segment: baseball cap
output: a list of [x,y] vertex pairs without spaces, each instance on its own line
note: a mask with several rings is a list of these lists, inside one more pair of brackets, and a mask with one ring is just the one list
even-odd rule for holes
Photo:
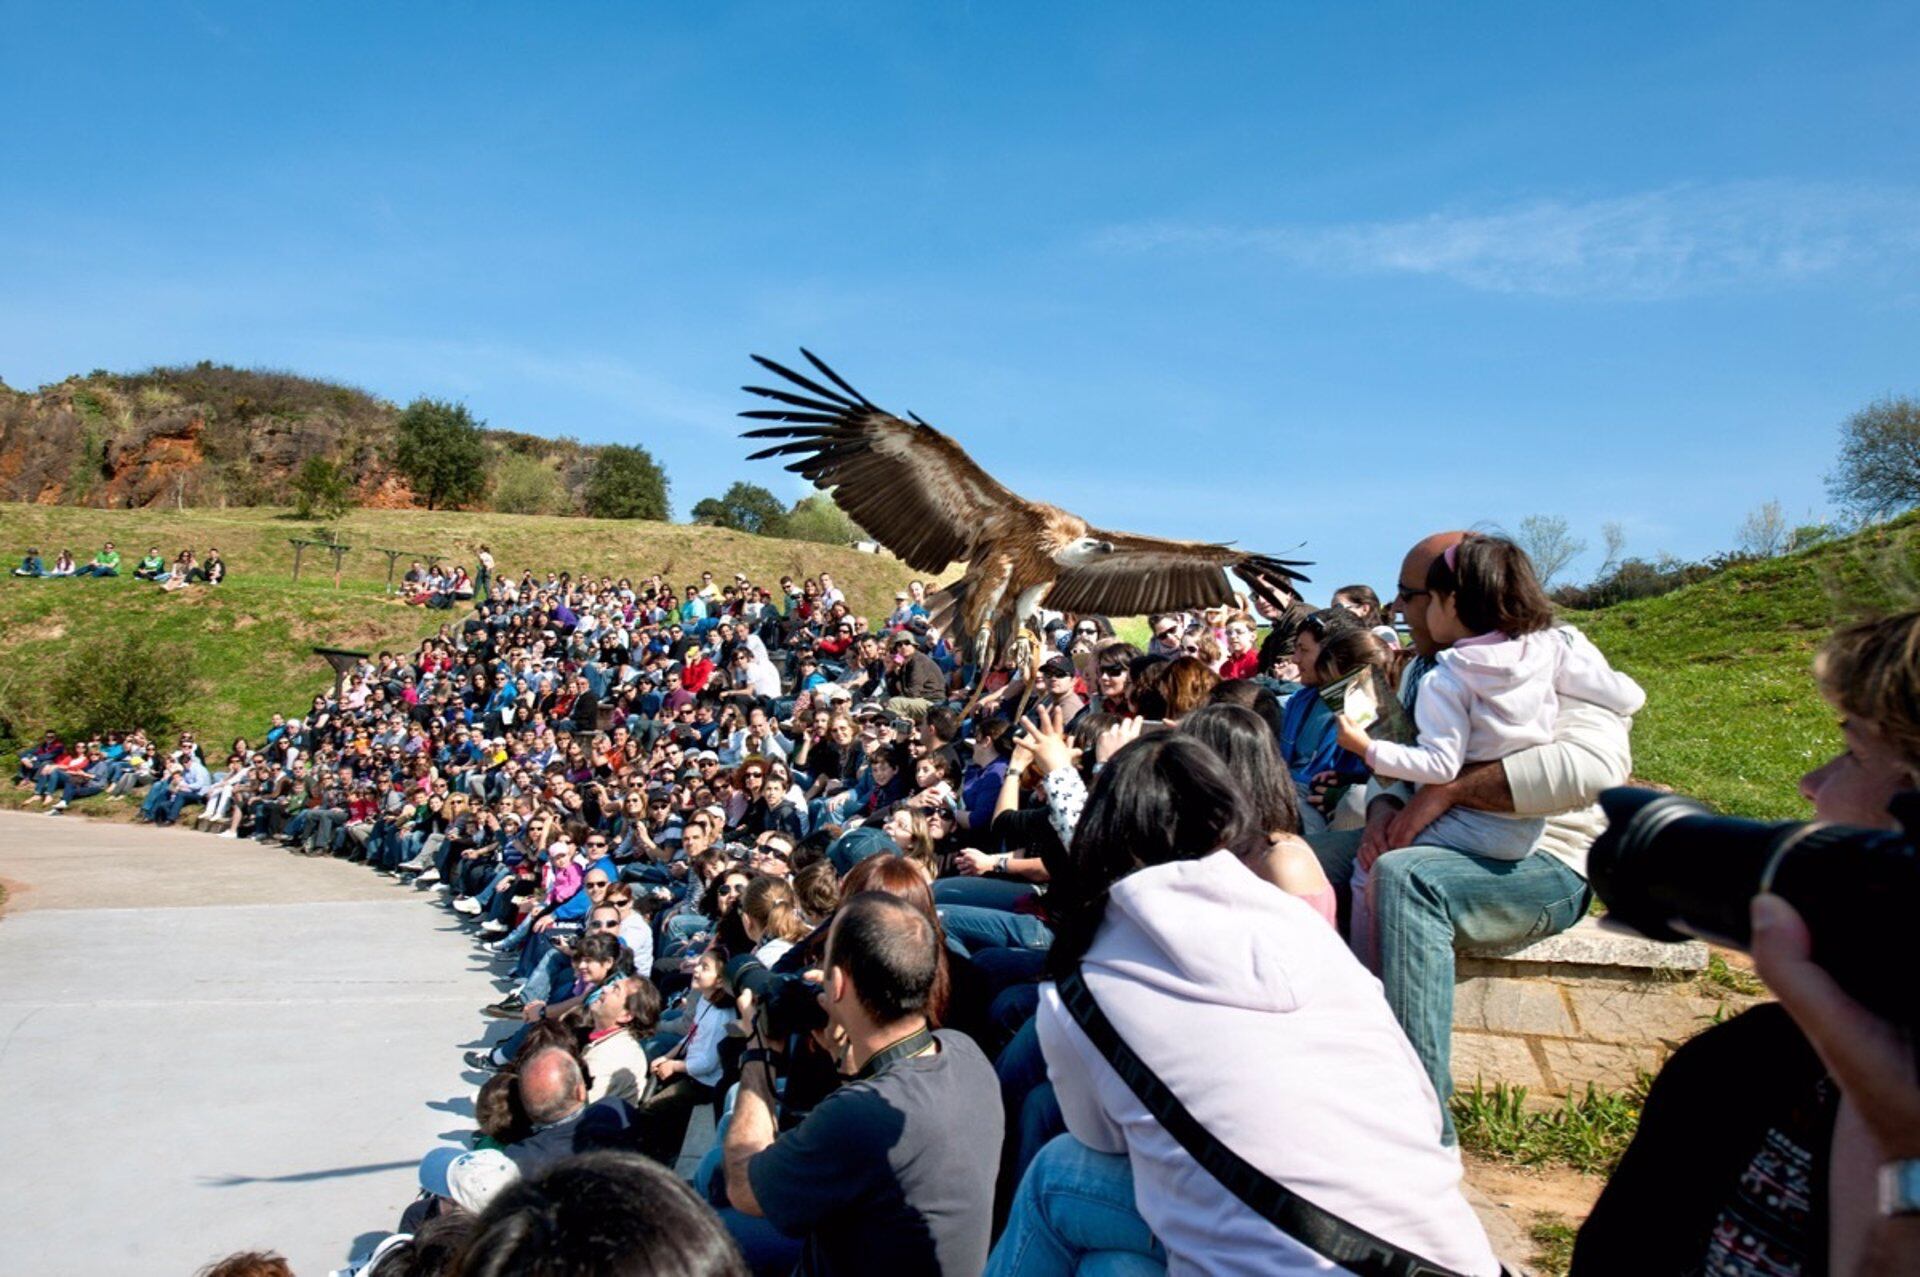
[[837,837],[827,849],[827,859],[842,878],[858,863],[873,856],[891,853],[897,849],[893,839],[882,830],[869,825],[862,825],[849,830]]
[[443,1147],[433,1150],[421,1163],[419,1175],[422,1188],[436,1196],[451,1200],[471,1213],[480,1214],[497,1193],[520,1178],[518,1167],[502,1152],[496,1149],[469,1150],[455,1147]]
[[1070,660],[1064,656],[1056,655],[1050,657],[1043,662],[1040,668],[1042,673],[1054,676],[1065,676],[1073,674],[1073,666]]

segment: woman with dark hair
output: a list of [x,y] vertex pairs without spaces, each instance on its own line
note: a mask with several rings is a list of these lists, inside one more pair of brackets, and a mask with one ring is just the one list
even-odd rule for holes
[[1204,707],[1185,718],[1178,730],[1211,747],[1237,782],[1256,828],[1266,833],[1266,843],[1243,856],[1248,869],[1280,889],[1303,900],[1330,924],[1337,927],[1337,896],[1317,858],[1300,834],[1300,821],[1292,780],[1281,765],[1271,729],[1255,711],[1240,706],[1215,704]]
[[1092,652],[1093,677],[1091,703],[1092,710],[1113,714],[1125,715],[1131,712],[1129,697],[1131,667],[1143,654],[1132,645],[1121,640],[1113,639],[1097,645]]
[[1302,622],[1295,636],[1294,658],[1301,690],[1286,699],[1277,740],[1282,760],[1292,776],[1303,833],[1310,835],[1356,827],[1364,822],[1364,786],[1369,773],[1363,758],[1341,748],[1337,720],[1348,688],[1365,681],[1377,706],[1390,713],[1397,703],[1378,674],[1380,652],[1372,637],[1342,609],[1333,608],[1313,613]]
[[[1098,775],[1086,803],[1061,889],[1069,898],[1050,964],[1057,975],[1076,974],[1122,1041],[1172,1087],[1195,1121],[1267,1175],[1367,1231],[1461,1274],[1492,1275],[1500,1268],[1461,1190],[1458,1154],[1442,1145],[1439,1102],[1376,982],[1306,904],[1249,876],[1240,856],[1267,841],[1239,786],[1211,748],[1185,733],[1161,733],[1125,745]],[[1096,1252],[1131,1273],[1162,1269],[1308,1274],[1327,1271],[1326,1261],[1225,1190],[1153,1117],[1067,1010],[1054,986],[1046,984],[1035,1024],[1069,1133],[1050,1142],[1028,1167],[986,1271],[990,1277],[1071,1272]],[[1275,1078],[1322,1080],[1318,1085],[1275,1085]]]
[[563,1272],[584,1277],[748,1277],[748,1269],[715,1213],[671,1170],[647,1159],[623,1153],[599,1152],[566,1159],[541,1174],[515,1182],[496,1195],[474,1223],[472,1236],[458,1263],[462,1277],[509,1277],[513,1274]]
[[1388,624],[1378,594],[1369,586],[1362,584],[1344,586],[1332,594],[1332,605],[1346,609],[1353,615],[1363,628],[1371,629]]

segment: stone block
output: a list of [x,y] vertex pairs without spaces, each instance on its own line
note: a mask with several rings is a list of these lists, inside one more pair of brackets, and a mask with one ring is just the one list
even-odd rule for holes
[[1460,952],[1467,957],[1495,958],[1514,963],[1580,965],[1598,967],[1691,972],[1705,969],[1707,962],[1707,946],[1697,941],[1667,944],[1603,926],[1599,920],[1589,916],[1562,933],[1536,941],[1508,946],[1463,947]]
[[1578,1025],[1577,1036],[1599,1042],[1632,1045],[1662,1045],[1671,1049],[1712,1024],[1716,1012],[1738,1011],[1717,1000],[1690,994],[1690,985],[1674,985],[1651,982],[1641,988],[1567,986],[1565,992]]
[[1527,1087],[1535,1092],[1546,1088],[1547,1083],[1527,1042],[1522,1038],[1457,1032],[1452,1037],[1451,1071],[1456,1088],[1471,1089],[1476,1080],[1490,1088],[1496,1083]]
[[1517,1035],[1563,1037],[1576,1034],[1575,1025],[1562,998],[1560,988],[1550,981],[1537,980],[1496,979],[1487,981],[1481,1001],[1482,1028],[1491,1032]]
[[1605,1089],[1618,1090],[1633,1086],[1640,1072],[1657,1073],[1667,1054],[1663,1048],[1549,1038],[1539,1043],[1548,1076],[1547,1084],[1553,1090],[1578,1094],[1590,1083]]

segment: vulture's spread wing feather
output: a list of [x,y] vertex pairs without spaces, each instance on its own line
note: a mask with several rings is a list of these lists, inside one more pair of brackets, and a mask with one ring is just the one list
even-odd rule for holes
[[761,356],[752,356],[758,364],[809,394],[752,385],[743,389],[786,407],[743,412],[742,417],[784,424],[745,431],[746,438],[787,441],[751,454],[750,460],[792,456],[786,467],[832,493],[840,507],[884,546],[916,570],[933,573],[968,555],[988,516],[1027,504],[981,469],[953,440],[915,417],[906,421],[875,406],[804,348],[802,353],[833,389]]
[[1110,542],[1114,550],[1083,566],[1064,569],[1044,600],[1047,608],[1081,614],[1097,613],[1112,616],[1131,616],[1196,607],[1230,605],[1236,600],[1227,569],[1235,571],[1257,593],[1273,602],[1272,587],[1308,579],[1293,569],[1305,564],[1275,559],[1215,543],[1172,540],[1090,529],[1089,537]]

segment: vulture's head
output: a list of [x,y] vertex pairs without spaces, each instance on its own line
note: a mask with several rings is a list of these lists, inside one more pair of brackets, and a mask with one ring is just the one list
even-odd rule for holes
[[1088,566],[1113,553],[1114,547],[1112,542],[1091,536],[1081,536],[1069,542],[1054,558],[1063,567],[1081,567]]

